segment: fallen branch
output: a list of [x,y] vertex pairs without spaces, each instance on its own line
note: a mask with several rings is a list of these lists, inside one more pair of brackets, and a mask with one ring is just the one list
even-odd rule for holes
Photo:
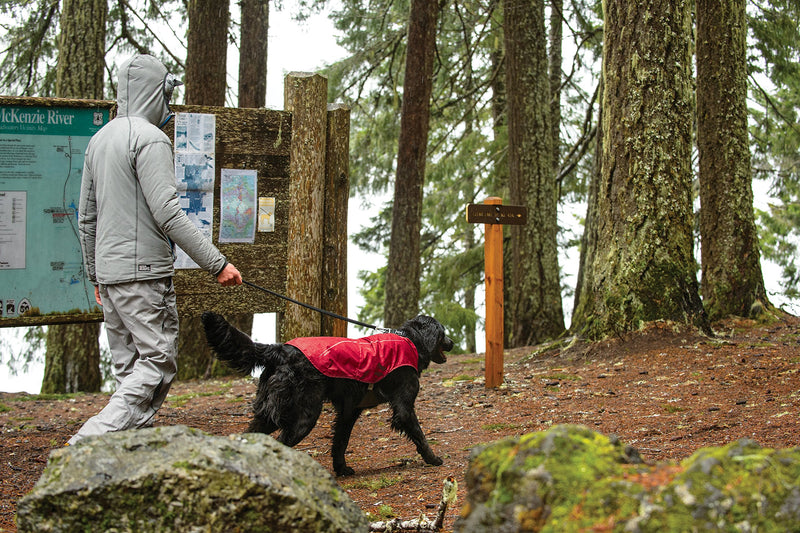
[[400,531],[438,531],[441,529],[448,506],[455,502],[457,494],[457,483],[454,477],[448,476],[445,480],[441,499],[438,505],[435,519],[432,521],[423,514],[417,519],[403,520],[396,518],[389,521],[380,521],[371,523],[369,527],[369,532],[387,532],[385,533]]
[[463,430],[463,426],[458,427],[450,429],[434,429],[430,431],[428,432],[432,434],[435,433],[454,433]]

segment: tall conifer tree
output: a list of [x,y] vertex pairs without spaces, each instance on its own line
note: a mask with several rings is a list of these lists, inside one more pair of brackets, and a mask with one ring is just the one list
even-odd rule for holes
[[761,268],[758,236],[754,220],[752,178],[748,132],[746,43],[747,37],[746,0],[697,0],[697,138],[699,157],[701,260],[702,264],[702,292],[705,308],[712,320],[734,315],[749,316],[752,308],[762,310],[768,303]]
[[384,324],[388,327],[396,327],[417,314],[419,310],[420,286],[420,234],[422,218],[423,187],[425,175],[431,94],[432,90],[438,2],[429,0],[412,0],[408,25],[408,39],[397,166],[392,214],[392,227],[389,257],[386,274],[386,290],[384,312]]
[[646,322],[663,319],[706,326],[695,270],[693,251],[691,182],[692,104],[691,52],[692,22],[690,0],[650,0],[633,4],[624,0],[604,0],[605,30],[601,173],[590,210],[595,226],[586,228],[594,242],[586,261],[578,307],[573,318],[573,327],[577,332],[596,338],[637,329]]
[[504,0],[504,21],[506,60],[506,92],[508,119],[509,203],[527,205],[529,218],[527,225],[511,227],[511,275],[509,292],[512,327],[509,342],[512,346],[524,346],[561,335],[565,329],[561,298],[557,243],[557,194],[553,162],[553,139],[550,124],[550,89],[543,1],[525,2]]

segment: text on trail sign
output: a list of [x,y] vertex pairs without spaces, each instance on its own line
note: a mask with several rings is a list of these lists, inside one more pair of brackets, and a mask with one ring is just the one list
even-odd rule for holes
[[480,204],[468,204],[466,210],[466,220],[470,223],[496,224],[513,225],[523,225],[527,223],[527,207],[523,206],[510,205]]

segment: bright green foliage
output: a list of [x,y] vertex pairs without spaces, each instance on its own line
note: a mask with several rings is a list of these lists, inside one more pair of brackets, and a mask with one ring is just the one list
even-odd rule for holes
[[[482,227],[464,222],[464,205],[492,196],[507,197],[504,170],[507,145],[503,103],[495,83],[502,80],[502,13],[497,1],[456,0],[442,3],[439,23],[423,220],[421,309],[440,318],[459,340],[476,327],[479,311],[467,304],[470,291],[482,292]],[[795,259],[800,228],[800,128],[797,124],[800,96],[800,0],[749,0],[751,103],[750,116],[754,177],[768,180],[779,202],[759,214],[762,254],[784,268],[784,292],[791,298],[800,296],[797,286],[800,275]],[[351,180],[354,195],[384,203],[393,185],[401,108],[408,0],[342,0],[331,17],[341,34],[340,44],[352,55],[328,68],[330,100],[351,104]],[[560,198],[582,202],[592,165],[598,102],[595,96],[602,48],[601,1],[577,0],[564,2],[565,61],[563,67]],[[37,0],[0,0],[0,93],[50,97],[53,93],[60,2]],[[185,26],[184,2],[138,0],[127,3],[110,3],[107,48],[110,58],[137,51],[155,54],[175,73],[183,70]],[[361,246],[379,253],[387,251],[391,214],[386,208],[353,239]],[[373,321],[383,316],[383,275],[381,270],[361,273],[366,304],[359,317]],[[306,12],[329,9],[328,0],[305,0],[277,3],[275,7]],[[114,95],[113,81],[108,81],[107,94]],[[562,237],[564,247],[578,244]],[[112,59],[108,79],[114,80]]]
[[758,212],[762,256],[780,265],[783,270],[782,289],[788,298],[798,298],[798,267],[796,262],[797,240],[800,235],[800,213],[797,208],[800,201],[800,127],[798,123],[800,104],[800,3],[796,0],[755,0],[749,2],[750,59],[752,105],[750,111],[754,177],[770,182],[770,192],[778,201],[770,205],[768,210]]
[[[489,82],[491,74],[490,52],[501,36],[490,33],[491,17],[497,15],[493,7],[472,1],[448,7],[440,14],[431,118],[421,240],[422,265],[421,310],[442,320],[458,341],[458,331],[474,330],[477,318],[475,311],[464,307],[464,293],[481,283],[482,258],[478,228],[464,220],[464,206],[486,196],[484,185],[492,175],[492,161],[496,154],[492,152]],[[404,72],[405,36],[409,8],[407,2],[373,2],[368,6],[348,0],[333,18],[343,34],[340,44],[353,53],[351,57],[332,66],[328,72],[332,99],[347,101],[351,106],[351,182],[357,195],[386,195],[391,189],[395,168]],[[388,249],[391,209],[388,203],[381,213],[353,239],[361,246],[379,253]],[[383,274],[361,273],[365,284],[362,291],[367,302],[359,317],[373,320],[383,315]]]
[[[458,343],[476,329],[479,311],[469,304],[471,292],[483,290],[483,226],[466,223],[464,213],[467,203],[480,203],[488,196],[507,197],[506,173],[507,140],[503,102],[496,99],[497,82],[506,78],[502,66],[502,13],[498,3],[467,1],[446,3],[440,12],[423,209],[421,303],[421,311],[438,316]],[[328,68],[329,100],[347,102],[351,107],[351,192],[363,198],[390,199],[394,179],[404,71],[405,35],[409,7],[408,2],[346,0],[331,18],[343,34],[339,42],[352,55]],[[595,74],[587,67],[596,64],[600,33],[596,15],[600,3],[591,2],[594,11],[583,2],[575,2],[565,14],[571,21],[568,33],[581,44],[565,84],[564,97],[570,105],[565,109],[565,163],[571,169],[560,183],[561,191],[579,196],[585,191],[586,166],[582,158],[591,147],[592,120],[585,120],[586,106],[597,105],[583,87]],[[353,237],[357,245],[374,253],[387,252],[392,208],[388,201],[380,212]],[[360,272],[361,292],[366,302],[358,318],[375,322],[383,316],[383,267],[376,272]]]
[[[55,95],[57,48],[61,2],[48,0],[0,0],[0,93],[17,96],[51,97]],[[158,56],[172,72],[183,72],[183,59],[187,53],[181,42],[186,29],[177,27],[185,22],[185,4],[177,0],[154,2],[146,0],[135,0],[127,3],[112,2],[109,6],[106,50],[108,55],[107,71],[115,72],[115,62],[118,54],[147,53]],[[115,94],[115,76],[106,77],[107,94]]]
[[57,40],[60,2],[45,0],[18,2],[3,0],[0,4],[0,13],[2,17],[0,37],[0,48],[2,55],[0,62],[0,93],[21,96],[53,96],[56,77]]

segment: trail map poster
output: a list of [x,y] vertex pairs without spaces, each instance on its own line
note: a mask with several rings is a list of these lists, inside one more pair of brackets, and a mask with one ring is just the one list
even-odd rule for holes
[[0,325],[4,325],[2,319],[14,318],[27,313],[42,315],[97,311],[93,287],[84,272],[77,228],[77,219],[81,177],[85,149],[91,136],[109,121],[109,108],[62,107],[9,105],[0,102]]
[[220,224],[219,243],[235,242],[242,243],[254,243],[257,209],[257,172],[253,170],[227,169],[222,168],[221,173]]

